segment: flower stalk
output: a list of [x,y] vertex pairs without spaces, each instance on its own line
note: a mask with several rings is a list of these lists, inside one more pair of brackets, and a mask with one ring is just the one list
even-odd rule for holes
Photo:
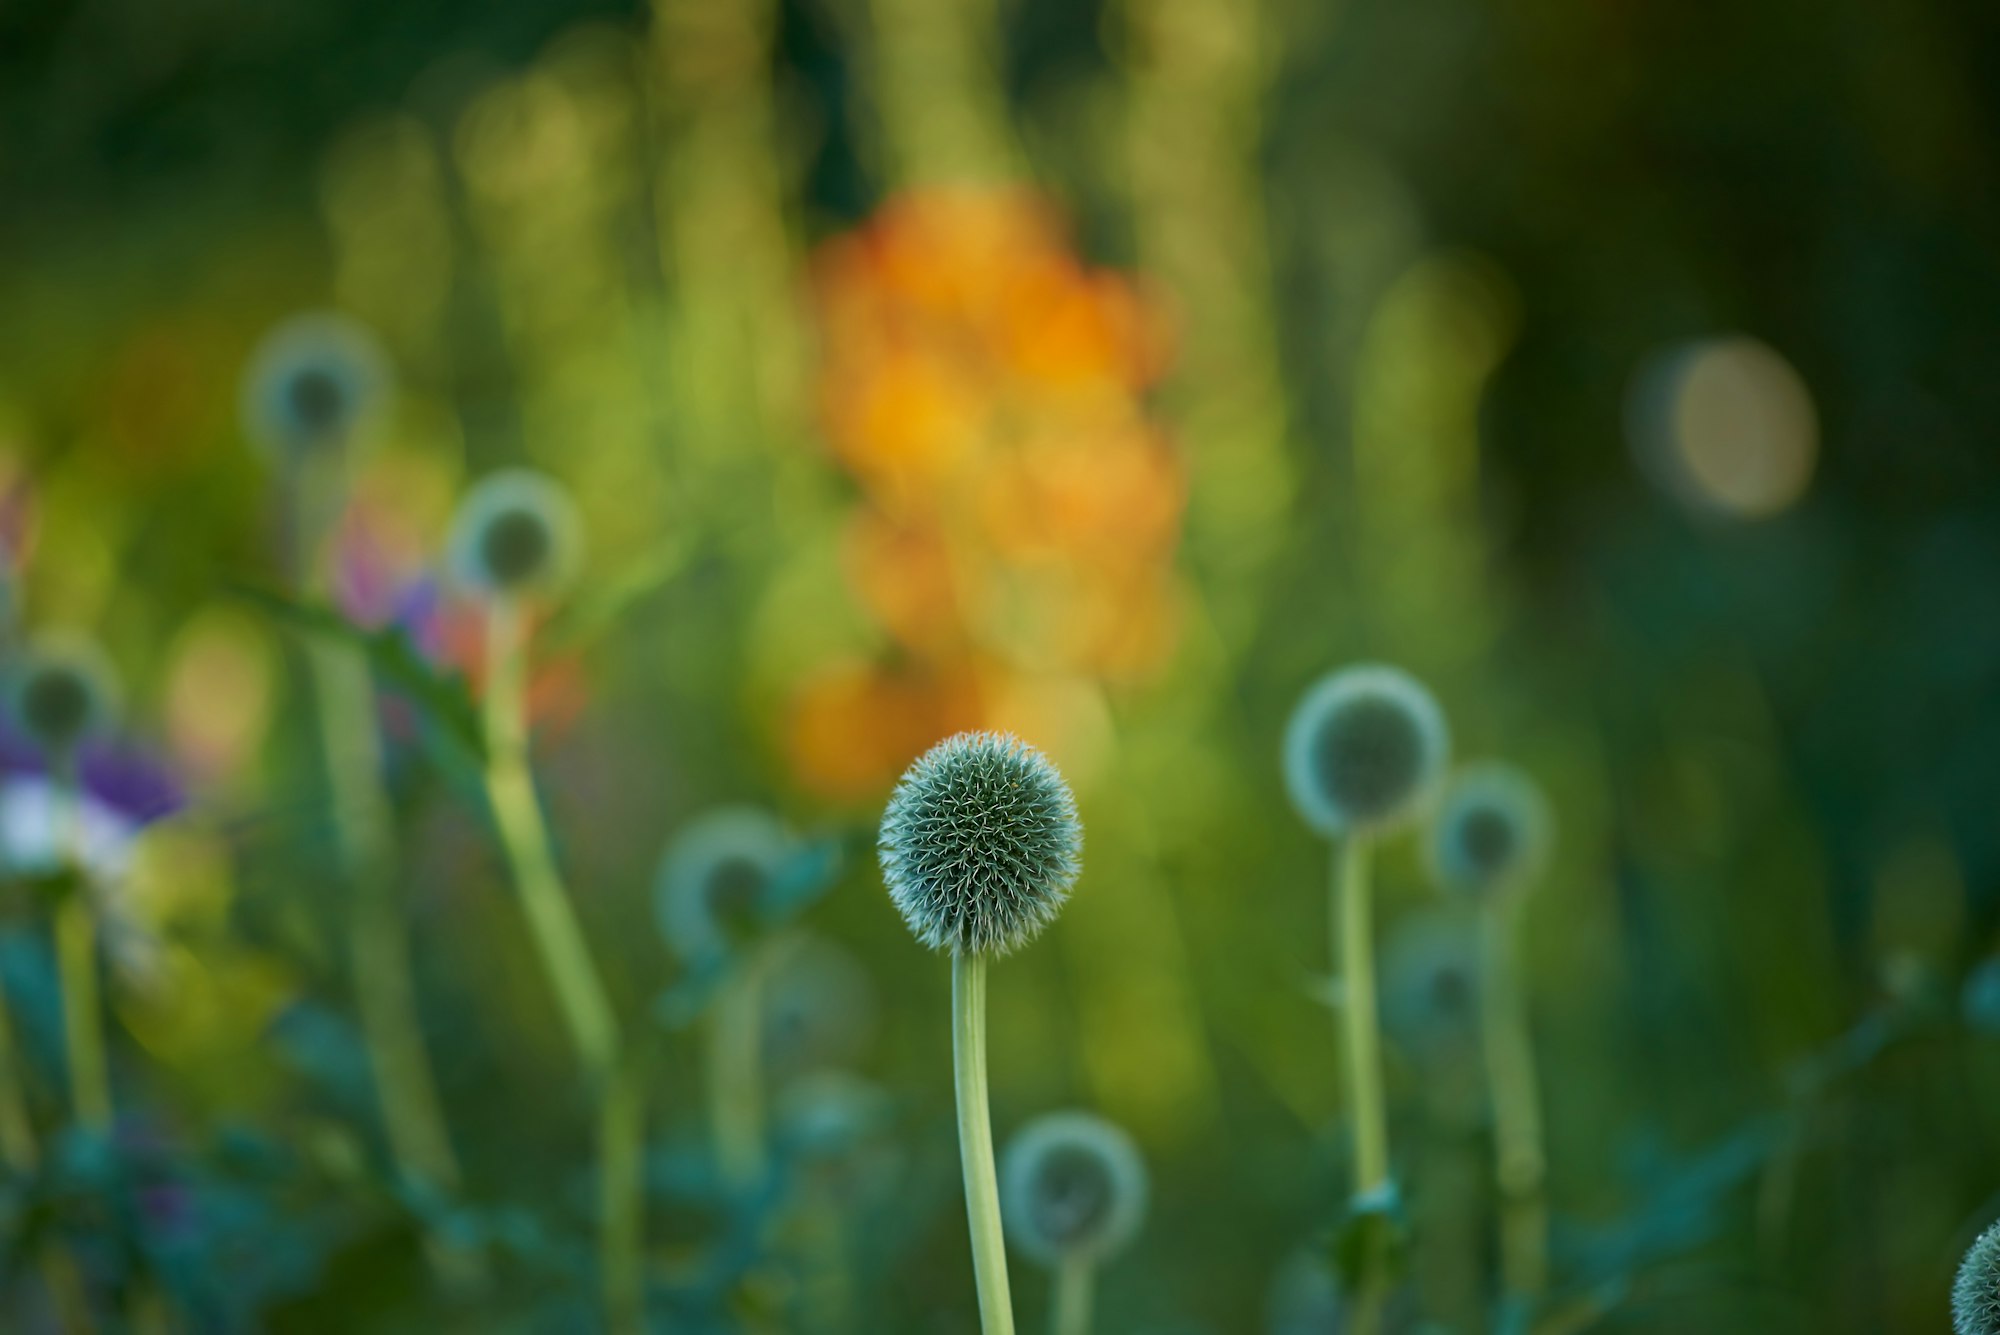
[[987,962],[983,956],[961,950],[953,954],[953,1039],[955,1087],[960,1147],[981,1323],[982,1335],[1013,1335],[1014,1329],[990,1117],[986,1051]]

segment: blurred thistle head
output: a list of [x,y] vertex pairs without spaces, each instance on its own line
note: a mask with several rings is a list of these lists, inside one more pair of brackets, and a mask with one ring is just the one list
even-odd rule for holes
[[1476,935],[1465,915],[1441,907],[1409,915],[1398,922],[1387,937],[1382,954],[1381,1018],[1384,1030],[1404,1048],[1419,1055],[1442,1055],[1475,1035],[1481,974]]
[[862,1060],[875,1037],[877,1014],[874,987],[867,969],[853,954],[830,941],[808,935],[791,942],[775,961],[764,985],[762,1042],[765,1066],[777,1080],[810,1071],[849,1066]]
[[49,636],[31,643],[16,659],[8,676],[8,701],[14,724],[48,756],[71,756],[86,742],[111,730],[117,715],[116,677],[103,653],[90,641],[68,636]]
[[241,393],[241,411],[246,435],[276,456],[289,457],[341,445],[357,436],[384,408],[391,382],[388,360],[375,336],[364,326],[345,315],[323,312],[294,316],[272,329],[255,349],[246,368]]
[[1467,766],[1449,783],[1429,831],[1428,858],[1433,877],[1445,889],[1471,898],[1487,898],[1531,884],[1543,871],[1553,838],[1553,822],[1547,802],[1537,784],[1518,769],[1496,761]]
[[1292,714],[1284,739],[1284,770],[1293,805],[1313,828],[1327,836],[1382,832],[1405,822],[1419,810],[1446,766],[1450,738],[1442,712],[1428,689],[1404,671],[1382,664],[1343,668],[1321,679],[1308,691]]
[[663,854],[655,886],[656,918],[667,941],[684,960],[693,962],[723,956],[768,921],[773,885],[793,854],[795,840],[773,813],[750,805],[713,809],[692,821],[675,834]]
[[570,495],[549,476],[530,469],[504,469],[483,477],[466,492],[454,516],[449,543],[449,562],[453,578],[463,587],[491,598],[558,592],[573,576],[581,560],[581,521]]
[[1098,1116],[1082,1112],[1058,1112],[1039,1117],[1020,1130],[1006,1148],[1000,1164],[1001,1201],[1007,1239],[1037,1261],[1051,1266],[1068,1260],[1096,1265],[1127,1246],[1136,1235],[1146,1213],[1149,1186],[1147,1168],[1126,1132]]
[[1959,1268],[1952,1292],[1952,1310],[1955,1335],[2000,1335],[2000,1222],[1986,1229],[1969,1248]]
[[956,954],[1005,955],[1032,940],[1061,911],[1080,872],[1082,832],[1073,795],[1055,767],[1040,751],[1010,734],[968,731],[943,740],[912,764],[896,787],[884,812],[877,849],[890,896],[920,943]]

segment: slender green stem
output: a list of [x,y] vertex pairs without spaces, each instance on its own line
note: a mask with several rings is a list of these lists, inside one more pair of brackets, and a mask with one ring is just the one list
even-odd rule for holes
[[38,1150],[21,1075],[20,1053],[10,1006],[6,998],[4,983],[0,983],[0,1156],[10,1171],[23,1175],[32,1171],[38,1160]]
[[959,1135],[975,1276],[983,1335],[1014,1335],[990,1118],[985,1037],[987,967],[983,957],[962,952],[953,956],[953,1024],[955,1085]]
[[[0,984],[0,1156],[9,1174],[25,1180],[39,1167],[39,1153],[21,1074],[21,1056],[11,1010],[5,995],[4,984]],[[95,1328],[76,1268],[69,1257],[45,1241],[37,1250],[37,1264],[63,1330],[88,1331]]]
[[764,958],[760,951],[722,985],[709,1018],[708,1038],[709,1094],[711,1130],[722,1175],[729,1185],[740,1187],[755,1183],[764,1174],[766,1146],[762,1069],[762,1006]]
[[1354,1131],[1354,1195],[1366,1199],[1378,1198],[1390,1185],[1390,1167],[1372,936],[1371,846],[1365,838],[1357,836],[1344,840],[1337,854],[1338,925],[1336,951],[1341,964],[1342,1010],[1345,1032],[1344,1046]]
[[1546,1167],[1540,1093],[1526,1011],[1514,956],[1514,900],[1505,899],[1487,906],[1482,915],[1483,977],[1487,988],[1481,1026],[1494,1116],[1496,1181],[1501,1201],[1501,1260],[1504,1286],[1514,1299],[1533,1304],[1546,1289],[1548,1220],[1544,1191]]
[[1088,1260],[1067,1258],[1057,1263],[1052,1280],[1051,1335],[1088,1335],[1091,1329],[1095,1274],[1095,1267]]
[[381,759],[372,688],[365,659],[351,646],[317,638],[308,647],[338,846],[351,889],[348,920],[354,988],[392,1157],[402,1178],[450,1193],[459,1190],[460,1174],[422,1034],[412,975],[408,929],[394,880],[395,853],[392,816],[380,784]]
[[488,752],[485,780],[492,812],[545,971],[582,1067],[593,1082],[605,1079],[615,1063],[620,1040],[617,1023],[556,864],[549,835],[527,764],[524,655],[518,609],[502,600],[490,608],[485,721]]
[[528,765],[524,649],[519,608],[502,599],[489,609],[485,728],[487,748],[486,786],[496,825],[537,948],[598,1112],[600,1272],[608,1328],[619,1335],[636,1335],[644,1330],[643,1219],[644,1093],[639,1069],[624,1059],[620,1029],[561,877]]
[[73,1109],[80,1123],[101,1134],[110,1132],[113,1116],[104,1039],[97,957],[96,926],[87,864],[84,858],[81,791],[74,757],[63,757],[56,767],[55,787],[62,854],[71,873],[70,885],[54,912],[54,940],[63,999],[63,1021]]
[[[1334,853],[1334,953],[1340,964],[1344,1056],[1353,1129],[1353,1200],[1358,1207],[1379,1208],[1392,1191],[1375,976],[1370,875],[1372,847],[1364,836],[1352,835],[1338,845]],[[1379,1248],[1372,1240],[1363,1257],[1363,1272],[1356,1288],[1349,1326],[1354,1335],[1372,1335],[1379,1324],[1384,1282]]]

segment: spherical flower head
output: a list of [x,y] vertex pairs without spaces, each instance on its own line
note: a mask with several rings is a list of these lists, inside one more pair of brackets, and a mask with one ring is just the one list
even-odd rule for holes
[[279,456],[293,456],[343,444],[357,436],[385,405],[391,381],[388,360],[372,332],[351,318],[333,313],[311,313],[293,317],[271,330],[256,348],[246,368],[241,391],[241,411],[247,436]]
[[1476,937],[1470,922],[1461,915],[1441,908],[1404,917],[1392,930],[1385,943],[1382,956],[1381,1021],[1386,1032],[1409,1051],[1429,1055],[1447,1051],[1475,1034],[1481,979]]
[[1429,690],[1405,671],[1386,665],[1359,665],[1335,671],[1314,684],[1293,712],[1284,740],[1284,770],[1293,805],[1314,829],[1329,836],[1382,833],[1414,817],[1430,794],[1449,760],[1449,732],[1442,712]]
[[1004,1151],[1000,1166],[1001,1203],[1007,1239],[1032,1258],[1050,1267],[1064,1261],[1099,1264],[1131,1243],[1145,1217],[1149,1188],[1147,1168],[1126,1132],[1097,1116],[1082,1111],[1045,1114],[1020,1130]]
[[769,811],[747,805],[714,809],[689,823],[673,837],[663,854],[654,889],[657,921],[667,941],[684,960],[696,962],[724,955],[765,921],[773,884],[795,850],[794,839],[780,820]]
[[1010,734],[968,731],[940,742],[909,767],[891,796],[881,824],[878,852],[889,895],[919,941],[932,949],[977,955],[1006,955],[1033,939],[1063,907],[1080,872],[1082,832],[1073,795],[1054,766],[1040,751]]
[[116,679],[107,659],[93,643],[77,638],[54,635],[35,642],[14,663],[8,679],[8,702],[15,724],[48,756],[71,756],[86,742],[111,730],[117,714]]
[[1432,875],[1443,889],[1473,898],[1487,898],[1528,886],[1544,871],[1553,837],[1553,822],[1547,802],[1537,784],[1516,768],[1495,761],[1465,767],[1447,786],[1429,833],[1427,852]]
[[2000,1223],[1995,1223],[1980,1235],[1968,1250],[1960,1266],[1952,1291],[1952,1310],[1955,1335],[2000,1335]]
[[453,519],[448,564],[460,586],[487,596],[514,596],[554,593],[570,581],[581,561],[581,522],[573,501],[560,485],[544,474],[529,469],[506,469],[485,476],[465,494]]

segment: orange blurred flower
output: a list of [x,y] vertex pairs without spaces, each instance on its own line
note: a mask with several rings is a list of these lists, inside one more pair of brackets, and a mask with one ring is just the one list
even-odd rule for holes
[[1026,190],[934,190],[894,199],[868,224],[823,246],[812,271],[823,345],[817,400],[826,441],[865,493],[844,539],[844,568],[858,601],[897,649],[897,665],[849,664],[801,689],[790,735],[794,764],[809,786],[846,797],[875,792],[946,726],[992,725],[1000,699],[1018,702],[1035,682],[1114,682],[1145,676],[1172,652],[1176,602],[1173,563],[1185,500],[1186,472],[1145,401],[1166,366],[1164,319],[1124,275],[1089,268],[1076,256],[1053,209]]

